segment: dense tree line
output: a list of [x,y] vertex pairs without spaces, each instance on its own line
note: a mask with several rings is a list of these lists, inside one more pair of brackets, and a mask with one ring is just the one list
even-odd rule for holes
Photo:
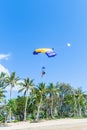
[[[9,75],[4,74],[6,73],[1,73],[0,76],[0,118],[1,121],[7,121],[11,122],[13,119],[13,116],[15,121],[30,120],[37,121],[40,119],[46,119],[65,118],[74,118],[72,117],[78,118],[87,117],[87,94],[80,88],[74,88],[69,84],[63,83],[59,83],[57,82],[56,84],[52,83],[47,84],[42,82],[40,83],[37,84],[39,85],[34,84],[34,80],[28,77],[24,79],[17,77],[15,72],[13,72]],[[25,93],[21,96],[19,96],[15,99],[12,99],[12,91],[14,86],[18,86],[18,93],[24,92],[22,93]],[[5,95],[6,91],[6,87],[10,87],[10,98],[6,103],[6,99]]]

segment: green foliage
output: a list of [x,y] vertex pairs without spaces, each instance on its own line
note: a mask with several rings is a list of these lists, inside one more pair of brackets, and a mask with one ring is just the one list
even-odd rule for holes
[[12,111],[14,113],[15,113],[17,108],[17,107],[15,99],[10,99],[7,105],[8,110],[10,107]]
[[[58,83],[58,82],[55,84],[51,83],[48,85],[42,82],[35,86],[32,79],[31,81],[30,78],[25,78],[22,83],[18,83],[20,77],[16,77],[15,74],[17,73],[13,72],[8,77],[6,74],[2,73],[0,75],[0,101],[4,101],[1,99],[5,99],[4,92],[5,92],[5,88],[6,86],[10,86],[10,100],[8,100],[8,102],[3,109],[0,108],[0,121],[4,122],[5,121],[5,117],[4,112],[6,112],[8,117],[9,113],[10,113],[11,117],[15,117],[15,121],[13,122],[16,122],[20,120],[24,120],[24,117],[31,122],[37,118],[38,119],[46,119],[65,118],[80,118],[87,117],[87,93],[83,92],[81,88],[73,89],[74,88],[70,85],[65,83]],[[19,96],[15,99],[12,99],[11,96],[12,88],[19,84],[21,87],[22,88],[18,91],[20,92],[24,91],[24,95],[23,96]],[[10,112],[9,111],[10,109]]]
[[0,114],[0,122],[4,122],[5,120],[5,116],[4,118],[3,114]]
[[16,100],[16,106],[17,106],[15,114],[16,115],[18,120],[23,120],[24,116],[24,112],[25,104],[25,97],[23,95],[22,97],[18,96]]
[[20,121],[19,120],[15,120],[12,122],[16,123]]

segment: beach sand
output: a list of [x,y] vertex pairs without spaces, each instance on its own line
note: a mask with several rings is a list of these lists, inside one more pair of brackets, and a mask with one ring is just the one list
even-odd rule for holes
[[0,130],[87,130],[87,119],[60,119],[56,120],[44,121],[36,123],[31,123],[27,121],[28,122],[26,122],[22,121],[24,122],[12,123],[8,123],[7,126],[3,127],[0,127]]

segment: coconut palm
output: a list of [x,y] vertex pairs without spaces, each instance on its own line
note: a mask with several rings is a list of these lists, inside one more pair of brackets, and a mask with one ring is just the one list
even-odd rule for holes
[[85,94],[82,90],[81,88],[77,88],[76,90],[75,88],[75,97],[76,95],[75,99],[76,97],[77,110],[77,115],[78,117],[82,117],[82,109],[84,108],[85,104]]
[[6,76],[6,73],[2,72],[0,74],[0,88],[3,88],[3,90],[6,86],[5,80]]
[[61,83],[60,84],[59,88],[60,92],[60,99],[59,103],[60,109],[60,114],[62,115],[59,115],[63,117],[64,115],[64,111],[65,113],[66,107],[64,107],[68,105],[66,103],[65,105],[66,99],[66,97],[67,95],[72,93],[72,88],[69,84]]
[[[7,75],[5,81],[8,87],[9,85],[10,89],[10,99],[11,101],[12,90],[17,84],[18,86],[18,82],[20,78],[18,77],[16,77],[16,73],[14,72],[13,72],[9,75]],[[9,119],[11,123],[11,107],[9,110]]]
[[32,90],[33,90],[34,85],[33,81],[34,82],[33,78],[31,81],[29,78],[25,78],[21,84],[22,89],[21,87],[18,92],[20,92],[24,91],[24,96],[26,96],[25,106],[24,113],[24,121],[26,121],[26,117],[27,113],[26,111],[27,109],[28,97],[31,91]]
[[15,86],[19,84],[18,81],[21,79],[18,77],[16,77],[16,73],[14,72],[13,71],[10,75],[6,76],[6,80],[7,86],[10,86],[10,100],[11,98],[12,90]]
[[72,103],[72,107],[73,115],[75,118],[77,115],[77,99],[76,101],[77,98],[76,89],[73,89],[72,87],[72,91],[71,98],[72,102],[70,103]]
[[36,99],[37,103],[35,104],[37,104],[37,108],[36,121],[38,121],[40,113],[40,110],[42,106],[43,98],[45,97],[46,91],[46,87],[45,83],[41,82],[43,83],[37,84],[39,85],[35,88],[36,94]]
[[4,92],[5,92],[1,87],[0,90],[0,101],[4,96],[5,98]]
[[[47,92],[48,91],[48,96],[50,97],[48,99],[50,104],[50,116],[51,116],[51,118],[54,118],[53,112],[56,113],[56,105],[59,105],[57,104],[58,101],[57,101],[59,96],[58,84],[55,85],[52,83],[49,84]],[[56,101],[56,102],[55,102]],[[54,110],[55,109],[55,110]],[[54,111],[55,111],[55,112]]]
[[6,92],[5,87],[6,87],[5,80],[6,74],[3,72],[1,72],[0,75],[0,102],[2,102],[3,101],[5,96],[4,93]]

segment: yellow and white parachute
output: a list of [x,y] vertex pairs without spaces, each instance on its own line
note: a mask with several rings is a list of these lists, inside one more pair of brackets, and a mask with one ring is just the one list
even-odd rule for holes
[[44,53],[45,54],[49,57],[53,57],[57,55],[56,54],[53,48],[37,48],[39,49],[35,49],[33,52],[34,55],[36,55],[40,53]]

